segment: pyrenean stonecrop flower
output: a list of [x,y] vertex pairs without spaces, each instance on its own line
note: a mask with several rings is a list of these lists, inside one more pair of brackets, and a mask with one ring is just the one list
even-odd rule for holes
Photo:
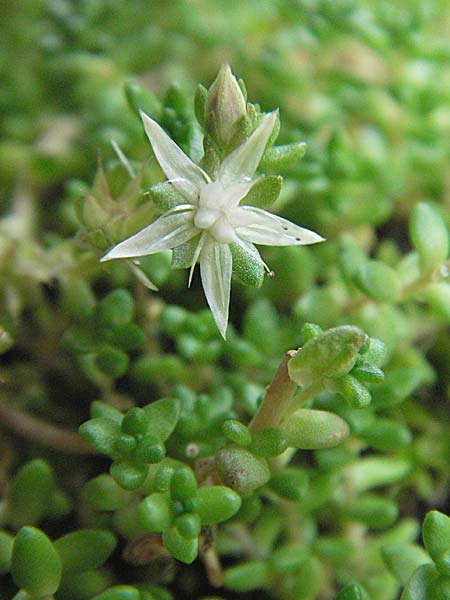
[[121,258],[135,258],[179,247],[193,239],[196,243],[190,265],[189,285],[195,265],[199,262],[202,283],[208,303],[220,332],[224,338],[227,326],[233,261],[230,245],[235,243],[265,266],[253,244],[280,246],[310,244],[324,240],[320,235],[259,208],[240,204],[256,181],[254,175],[272,132],[276,119],[276,112],[266,114],[250,136],[223,159],[213,180],[203,169],[192,161],[164,131],[158,123],[141,111],[144,127],[156,157],[168,180],[183,199],[182,203],[172,208],[142,230],[114,246],[102,257],[102,261]]

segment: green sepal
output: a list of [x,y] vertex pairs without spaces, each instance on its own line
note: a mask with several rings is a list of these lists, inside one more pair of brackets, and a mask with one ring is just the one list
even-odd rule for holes
[[269,587],[271,580],[270,565],[264,561],[250,561],[225,569],[224,574],[224,587],[235,592],[245,592]]
[[302,327],[301,332],[304,343],[308,343],[307,342],[323,333],[322,328],[318,325],[314,323],[305,323]]
[[30,526],[20,528],[15,538],[12,551],[11,568],[11,574],[15,584],[32,595],[39,597],[50,595],[57,591],[61,579],[62,565],[61,560],[54,546],[50,540],[42,531]]
[[269,483],[269,487],[276,493],[283,498],[293,501],[298,501],[305,497],[308,490],[309,484],[308,475],[303,469],[296,467],[287,467],[273,475]]
[[250,205],[266,209],[276,201],[280,194],[283,180],[282,176],[268,175],[266,176],[262,176],[257,179],[245,197],[241,202],[242,205]]
[[425,564],[420,566],[419,566],[409,579],[401,595],[400,600],[437,600],[438,598],[444,600],[442,597],[437,595],[437,587],[439,576],[439,574],[434,565],[430,564]]
[[232,270],[233,278],[243,285],[254,287],[261,287],[264,279],[264,264],[257,249],[249,242],[242,241],[239,244],[234,242],[229,245],[232,256]]
[[130,108],[140,119],[140,109],[157,121],[160,119],[162,109],[162,105],[159,99],[149,90],[135,82],[128,82],[124,84],[125,95]]
[[89,506],[94,509],[100,511],[114,511],[124,506],[127,500],[127,493],[115,481],[110,475],[103,473],[87,482],[84,488],[84,496]]
[[131,586],[125,585],[118,585],[110,588],[95,596],[92,600],[142,600],[141,593],[135,588]]
[[225,486],[206,486],[198,489],[194,503],[195,511],[200,517],[202,524],[210,524],[219,523],[227,520],[237,513],[241,506],[241,497],[233,490]]
[[232,446],[228,446],[219,450],[216,454],[216,465],[224,483],[236,491],[239,495],[244,497],[250,495],[257,489],[263,486],[270,478],[270,471],[266,459],[256,456],[248,450],[244,448]]
[[110,293],[104,298],[103,298],[98,307],[98,319],[101,325],[108,327],[131,322],[134,317],[135,311],[135,303],[131,293],[124,289],[117,289]]
[[175,471],[171,478],[170,485],[170,491],[172,499],[183,501],[193,498],[196,494],[197,490],[197,482],[194,473],[190,468],[186,467]]
[[114,455],[116,441],[121,433],[119,424],[108,417],[100,417],[91,419],[81,424],[79,428],[80,436],[100,453],[108,455]]
[[174,523],[179,532],[181,536],[187,539],[191,539],[196,538],[200,535],[202,522],[200,516],[197,514],[192,514],[186,513],[176,518]]
[[11,560],[14,537],[6,532],[4,531],[0,531],[0,575],[5,575],[10,571],[11,565]]
[[148,418],[149,422],[147,434],[154,436],[162,442],[164,442],[170,436],[178,421],[180,409],[180,405],[178,399],[172,398],[163,398],[145,406],[143,408]]
[[370,404],[372,399],[370,392],[358,379],[349,374],[345,375],[326,382],[326,389],[331,392],[335,392],[341,394],[347,401],[352,408],[364,408]]
[[54,542],[54,546],[61,558],[63,573],[77,573],[86,571],[100,567],[109,557],[117,544],[117,540],[114,534],[107,530],[91,529],[80,529],[80,530],[69,533],[59,538]]
[[186,198],[170,183],[166,182],[162,182],[154,185],[149,189],[149,193],[153,202],[161,211],[166,212],[178,205],[186,203]]
[[171,500],[165,493],[153,493],[142,500],[137,508],[139,522],[145,531],[156,532],[160,533],[169,527],[172,521],[171,506]]
[[361,354],[361,358],[363,359],[363,364],[368,364],[377,366],[381,367],[387,362],[388,358],[388,353],[386,345],[380,340],[376,338],[369,338],[368,343],[363,346],[360,350]]
[[277,170],[286,168],[300,160],[305,155],[307,147],[306,143],[302,142],[292,143],[284,145],[273,146],[266,149],[260,164],[261,171],[272,169]]
[[263,456],[268,458],[278,456],[286,450],[288,446],[288,441],[283,431],[277,428],[267,428],[256,432],[253,436],[252,442],[250,448],[251,451],[258,456]]
[[194,109],[196,117],[200,125],[204,127],[205,115],[205,107],[208,91],[202,84],[198,84],[194,96]]
[[450,578],[450,517],[436,510],[429,511],[424,520],[422,529],[423,541],[426,549],[435,563],[437,568],[442,575]]
[[55,484],[53,472],[48,463],[41,459],[35,459],[23,465],[17,472],[9,483],[7,494],[7,509],[8,521],[13,527],[17,529],[26,524],[32,525],[38,522],[41,518],[47,514],[48,505],[55,488]]
[[394,303],[399,300],[401,291],[399,278],[396,272],[390,267],[381,261],[371,260],[360,266],[356,272],[354,278],[354,282],[366,295],[375,300],[382,302]]
[[192,264],[194,256],[195,250],[199,240],[197,235],[196,237],[181,245],[173,248],[172,253],[172,260],[171,267],[174,269],[182,269],[189,268]]
[[110,467],[110,473],[113,478],[120,486],[126,490],[134,490],[141,486],[144,482],[148,473],[148,465],[140,464],[126,460],[115,460]]
[[415,544],[407,543],[392,543],[381,548],[383,559],[386,565],[403,587],[417,568],[423,564],[429,563],[429,557],[422,547]]
[[413,244],[418,253],[422,271],[426,272],[435,269],[444,263],[448,257],[449,247],[449,233],[445,224],[442,218],[432,206],[424,202],[420,202],[412,208],[409,224],[410,237]]
[[309,385],[325,378],[337,377],[349,372],[355,364],[359,351],[365,340],[365,333],[360,329],[353,326],[342,326],[330,329],[308,341],[291,359],[288,365],[289,375],[298,384],[304,386]]
[[188,564],[192,563],[198,555],[198,538],[189,539],[182,537],[176,527],[171,527],[171,528],[163,532],[162,540],[164,545],[173,557],[182,562]]
[[378,367],[374,364],[367,364],[363,363],[361,364],[357,364],[351,371],[351,375],[357,379],[361,383],[381,383],[384,379],[384,372]]
[[281,423],[280,428],[285,435],[289,446],[301,449],[316,449],[333,447],[339,444],[349,435],[350,431],[347,422],[337,415],[331,412],[312,409],[299,409],[293,413]]
[[240,446],[248,446],[251,444],[252,438],[250,433],[247,427],[242,423],[234,419],[229,419],[223,422],[222,429],[223,434],[231,441],[235,443]]

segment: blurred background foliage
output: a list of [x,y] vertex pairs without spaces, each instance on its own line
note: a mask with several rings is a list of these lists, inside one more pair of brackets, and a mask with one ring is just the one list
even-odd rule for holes
[[[334,0],[247,0],[236,3],[220,0],[78,0],[2,1],[0,64],[0,212],[0,401],[2,421],[14,430],[7,406],[72,430],[88,418],[90,401],[100,399],[121,409],[147,403],[170,393],[182,398],[187,408],[176,432],[171,455],[185,459],[188,444],[196,444],[204,457],[220,446],[220,423],[227,417],[250,418],[284,351],[302,344],[301,325],[312,321],[325,328],[352,323],[387,344],[386,380],[372,389],[372,406],[361,411],[349,408],[333,394],[321,394],[312,405],[334,411],[350,423],[351,437],[338,449],[303,452],[298,460],[318,488],[299,509],[302,538],[312,555],[291,596],[264,580],[254,585],[273,589],[268,597],[331,598],[343,583],[360,580],[373,600],[396,599],[400,586],[381,559],[382,536],[413,544],[427,509],[445,509],[449,486],[448,389],[450,298],[446,255],[431,255],[418,240],[423,222],[427,239],[433,239],[450,220],[450,6],[446,0]],[[224,62],[246,83],[249,98],[267,112],[279,106],[282,126],[277,144],[307,141],[307,155],[295,165],[272,170],[285,178],[282,193],[272,210],[327,237],[327,242],[316,247],[263,249],[263,257],[276,274],[258,289],[233,286],[229,337],[222,342],[206,307],[198,278],[188,292],[186,272],[170,271],[170,255],[151,256],[143,261],[143,271],[161,288],[160,294],[148,293],[124,264],[99,265],[103,247],[96,237],[99,214],[85,214],[86,197],[113,198],[122,223],[132,201],[142,208],[143,227],[157,213],[140,192],[162,179],[138,118],[129,106],[123,86],[137,83],[147,111],[157,113],[174,138],[185,147],[193,117],[192,99],[197,82],[209,85]],[[75,509],[55,513],[60,521],[45,522],[45,532],[55,537],[80,525],[85,517],[77,507],[83,483],[106,468],[103,460],[69,458],[34,436],[21,429],[26,442],[4,429],[0,443],[0,484],[2,491],[21,462],[41,455],[51,462]],[[227,565],[247,558],[266,560],[283,537],[281,521],[269,494],[264,500],[263,514],[248,539],[236,537],[236,524],[218,540]],[[208,593],[201,566],[183,567],[173,583],[173,565],[162,577],[178,598],[199,597]],[[348,477],[358,477],[373,456],[407,466],[390,476],[348,489]],[[373,522],[359,503],[359,495],[380,486],[376,497],[390,503],[379,522]],[[129,178],[111,146],[112,138],[137,170],[145,165],[139,187],[120,196]],[[158,575],[126,571],[117,556],[101,581],[104,585]],[[109,316],[108,299],[117,287],[124,288],[119,309],[127,314],[119,324]],[[432,214],[431,223],[413,208],[421,201]],[[223,598],[242,598],[232,581]],[[9,598],[10,580],[0,590]],[[57,598],[76,598],[65,590]],[[97,169],[103,163],[105,182]]]

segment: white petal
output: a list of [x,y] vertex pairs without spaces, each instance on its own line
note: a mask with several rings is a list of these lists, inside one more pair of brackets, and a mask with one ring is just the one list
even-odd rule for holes
[[216,242],[212,237],[208,236],[200,255],[200,269],[202,282],[207,300],[218,328],[223,338],[225,339],[228,318],[232,268],[232,256],[228,245]]
[[165,132],[157,122],[152,119],[142,111],[140,111],[145,130],[152,146],[155,155],[160,165],[168,180],[189,200],[194,201],[198,195],[199,189],[206,183],[210,182],[209,176],[184,153],[179,147]]
[[256,244],[277,246],[300,245],[311,244],[324,241],[324,238],[312,231],[294,224],[290,221],[261,209],[254,207],[244,206],[233,211],[233,221],[237,235],[243,239]]
[[171,249],[186,242],[199,233],[193,224],[193,211],[185,212],[167,213],[163,215],[154,222],[137,233],[116,245],[101,258],[101,262],[118,258],[128,258],[149,255],[164,250]]
[[261,159],[267,143],[272,132],[277,116],[275,111],[264,116],[261,122],[257,128],[247,140],[227,156],[226,156],[221,165],[217,174],[216,178],[226,185],[235,182],[252,177]]

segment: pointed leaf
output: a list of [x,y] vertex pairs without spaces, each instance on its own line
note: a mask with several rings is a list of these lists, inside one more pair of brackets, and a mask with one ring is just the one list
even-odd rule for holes
[[271,175],[269,176],[264,176],[257,179],[243,200],[243,204],[263,208],[270,206],[278,197],[281,190],[283,178],[280,176]]

